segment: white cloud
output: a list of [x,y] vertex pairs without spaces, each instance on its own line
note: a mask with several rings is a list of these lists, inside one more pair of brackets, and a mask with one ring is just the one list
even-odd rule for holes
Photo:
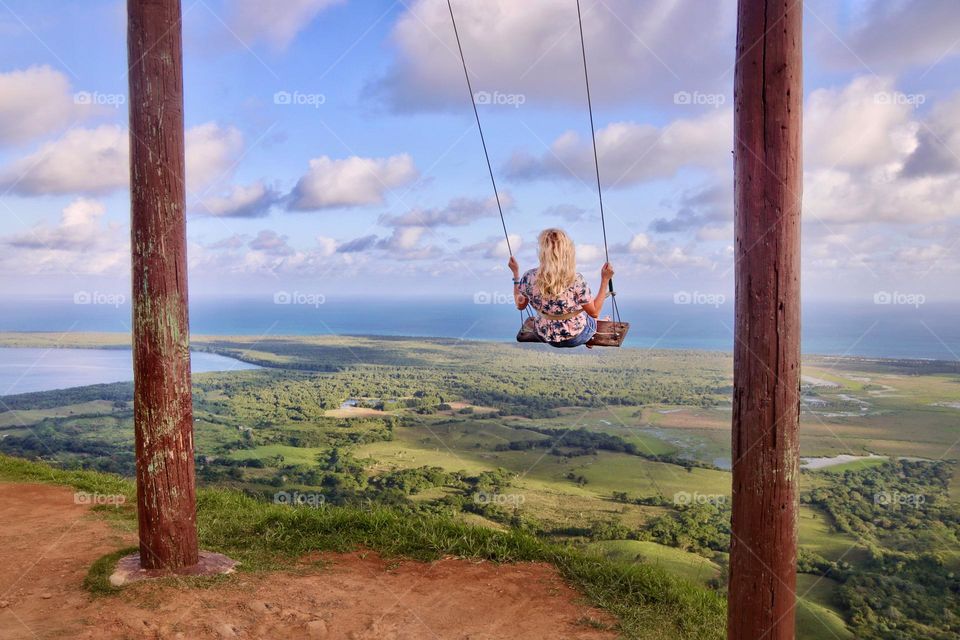
[[[842,87],[812,90],[805,106],[803,210],[807,233],[838,233],[844,225],[882,223],[904,225],[937,223],[960,217],[960,156],[960,105],[960,95],[932,105],[928,113],[914,108],[889,78],[857,77]],[[657,232],[697,230],[698,240],[720,240],[728,227],[720,223],[729,218],[732,196],[727,176],[721,173],[711,188],[679,197],[675,217],[655,219],[650,228]]]
[[392,235],[381,243],[381,247],[385,249],[399,251],[408,251],[415,248],[418,244],[426,229],[422,227],[398,227],[394,229]]
[[68,250],[81,250],[94,247],[100,242],[99,223],[106,211],[104,204],[96,200],[81,198],[72,202],[62,210],[59,226],[38,225],[29,232],[15,235],[6,239],[6,243],[12,246],[24,248],[38,248]]
[[256,0],[232,0],[229,4],[227,23],[236,36],[248,46],[258,41],[264,41],[277,50],[285,49],[300,32],[322,11],[332,6],[342,3],[346,0]]
[[[476,220],[497,215],[497,202],[495,196],[484,199],[460,197],[452,199],[443,208],[425,209],[413,209],[401,215],[395,216],[387,214],[380,217],[380,223],[390,226],[418,226],[425,227],[454,226],[463,226],[471,223]],[[513,198],[509,193],[500,192],[500,205],[506,210],[513,206]]]
[[554,205],[547,208],[542,212],[544,216],[555,216],[570,222],[576,222],[588,219],[591,214],[587,209],[566,203],[564,204]]
[[960,92],[951,98],[935,105],[925,123],[917,132],[917,144],[904,166],[904,174],[908,176],[939,175],[960,172]]
[[370,238],[362,238],[355,240],[350,244],[363,244],[363,247],[350,252],[345,251],[343,247],[338,248],[341,253],[356,253],[371,248],[375,248],[384,252],[390,259],[404,261],[438,259],[442,251],[433,245],[424,245],[421,241],[428,231],[427,227],[407,226],[399,226],[394,228],[390,236],[373,243]]
[[603,260],[605,256],[603,247],[595,244],[578,244],[576,247],[576,254],[578,262],[589,263],[595,262]]
[[[722,76],[734,64],[734,7],[728,3],[656,0],[640,3],[629,0],[608,0],[584,5],[583,22],[593,94],[598,103],[636,99],[663,104],[671,101],[676,90],[728,91],[729,79]],[[538,99],[582,105],[584,86],[578,70],[582,64],[575,4],[544,0],[487,0],[455,3],[456,16],[467,64],[474,77],[474,90],[524,95],[527,105]],[[466,89],[447,4],[441,0],[416,0],[397,21],[391,36],[397,50],[395,63],[386,76],[372,88],[397,109],[404,110],[464,105]]]
[[898,263],[921,266],[926,267],[938,263],[950,254],[950,248],[937,243],[928,245],[903,247],[897,250],[896,255],[896,259]]
[[48,66],[30,66],[26,69],[0,73],[0,146],[23,143],[55,132],[86,116],[91,115],[98,110],[92,105],[78,104],[71,89],[69,81],[64,74]]
[[250,241],[249,246],[253,250],[262,252],[268,255],[275,256],[288,256],[294,254],[295,250],[289,245],[287,236],[279,234],[272,230],[266,229],[260,231],[255,238]]
[[318,250],[321,256],[328,257],[334,255],[336,252],[338,244],[335,239],[323,236],[317,236],[316,241],[318,246]]
[[706,225],[700,228],[696,232],[696,240],[704,242],[729,241],[734,237],[734,229],[732,223],[720,226]]
[[841,90],[817,90],[810,96],[805,152],[809,159],[804,177],[804,209],[808,223],[823,222],[826,226],[865,223],[928,224],[960,216],[960,163],[953,155],[949,145],[960,143],[960,102],[957,98],[934,105],[928,115],[919,114],[902,96],[889,79],[856,78]]
[[[103,125],[93,129],[72,129],[56,140],[44,144],[36,151],[13,162],[0,170],[0,185],[19,195],[81,194],[100,195],[126,188],[129,182],[129,144],[127,130],[117,125]],[[186,151],[187,188],[196,193],[220,183],[228,178],[243,146],[243,136],[236,128],[207,123],[188,129],[185,135]]]
[[294,210],[317,210],[331,208],[381,204],[390,190],[408,184],[417,178],[418,174],[412,158],[408,153],[385,158],[365,158],[354,156],[337,160],[324,156],[310,160],[308,171],[298,182],[291,195],[290,208]]
[[649,250],[652,244],[649,238],[646,234],[641,233],[635,234],[627,244],[627,250],[632,253],[636,253]]
[[657,233],[676,233],[718,224],[733,219],[733,196],[731,181],[724,184],[715,184],[699,188],[682,190],[675,202],[670,205],[674,212],[673,216],[656,218],[650,223],[650,229]]
[[377,234],[369,234],[349,240],[337,246],[337,252],[342,254],[361,253],[371,249],[376,246],[378,239]]
[[511,247],[515,254],[521,250],[523,246],[523,238],[517,234],[508,234],[509,240],[509,248],[506,238],[501,238],[489,244],[484,255],[487,258],[509,258]]
[[[960,95],[933,105],[929,112],[918,111],[890,78],[856,77],[842,87],[812,90],[805,106],[805,137],[804,213],[809,226],[821,222],[829,226],[878,222],[903,224],[936,222],[960,217]],[[692,120],[678,120],[659,129],[648,125],[616,124],[602,130],[598,138],[602,177],[606,188],[613,187],[620,175],[622,185],[673,176],[683,167],[698,166],[713,170],[713,186],[680,195],[674,216],[654,219],[650,228],[657,232],[694,232],[698,241],[720,241],[728,232],[732,205],[729,178],[732,113],[720,110]],[[517,153],[507,170],[516,178],[576,177],[589,184],[593,181],[589,141],[567,132],[551,144],[551,151],[537,158]]]
[[832,58],[858,70],[866,64],[878,70],[900,70],[916,65],[930,66],[960,54],[957,44],[958,33],[957,26],[960,22],[960,4],[954,0],[925,0],[921,3],[878,1],[868,3],[865,10],[857,18],[851,31],[838,37],[831,34],[828,43],[833,50]]
[[54,141],[43,144],[36,152],[15,161],[0,171],[0,183],[18,195],[76,194],[101,195],[126,187],[129,180],[129,155],[127,132],[117,125],[103,125],[94,129],[73,129]]
[[861,75],[841,89],[822,88],[812,91],[808,97],[804,112],[804,160],[808,167],[876,167],[899,160],[915,146],[915,133],[918,125],[911,121],[915,109],[900,97],[892,79]]
[[200,245],[206,248],[217,250],[230,249],[237,249],[247,244],[249,237],[243,234],[233,234],[233,235],[207,245]]
[[868,296],[879,290],[895,290],[923,291],[948,296],[954,291],[952,285],[960,268],[960,250],[950,244],[926,240],[919,242],[907,235],[888,233],[881,229],[861,225],[844,232],[831,232],[820,235],[807,233],[803,249],[803,262],[805,281],[825,292],[836,293],[836,287],[842,283],[855,293]]
[[[597,146],[601,176],[605,188],[622,187],[650,180],[670,177],[683,167],[690,166],[704,167],[717,170],[729,167],[733,139],[732,126],[732,111],[724,109],[714,111],[693,119],[678,119],[662,127],[627,122],[613,123],[597,132]],[[539,157],[521,153],[514,154],[507,168],[508,175],[516,179],[533,179],[543,177],[577,178],[590,184],[595,182],[591,142],[572,132],[567,132],[555,140],[548,151]]]
[[226,195],[210,197],[202,200],[200,204],[193,208],[199,213],[219,217],[252,218],[268,215],[270,207],[278,200],[278,193],[268,188],[261,180],[246,186],[240,185],[233,185]]
[[190,192],[199,193],[227,178],[243,149],[244,143],[242,133],[234,127],[223,127],[212,121],[188,129],[185,133],[187,186]]
[[611,261],[616,266],[625,260],[630,264],[656,270],[666,271],[674,275],[673,270],[682,268],[711,269],[716,268],[716,261],[707,256],[695,254],[691,248],[653,241],[647,234],[638,233],[625,243],[613,245],[610,252],[617,255],[611,257]]
[[894,175],[881,172],[858,174],[837,170],[822,169],[805,173],[804,181],[804,211],[814,221],[836,224],[887,222],[904,224],[927,223],[960,216],[960,185],[956,175],[899,179]]
[[[458,254],[462,256],[481,256],[485,259],[507,260],[510,254],[506,239],[502,236],[488,236],[484,241],[471,244],[457,250]],[[514,255],[520,254],[524,244],[523,238],[520,234],[510,233],[509,238]]]
[[80,198],[71,202],[62,211],[57,225],[39,224],[27,231],[14,234],[0,239],[0,243],[7,246],[0,259],[0,268],[9,268],[19,273],[66,272],[81,274],[98,274],[119,271],[127,267],[129,260],[129,235],[120,225],[104,222],[106,208],[101,201]]

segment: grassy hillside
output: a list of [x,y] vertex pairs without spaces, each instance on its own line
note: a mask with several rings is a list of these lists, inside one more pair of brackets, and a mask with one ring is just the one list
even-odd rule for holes
[[[551,563],[596,605],[609,611],[619,619],[623,636],[629,638],[721,639],[726,610],[721,597],[654,565],[645,563],[621,564],[568,547],[546,543],[522,531],[498,531],[466,525],[440,516],[415,516],[384,508],[364,510],[346,507],[311,508],[271,505],[230,490],[201,489],[198,493],[198,526],[202,548],[222,552],[240,561],[242,571],[263,571],[281,568],[300,556],[317,550],[346,551],[360,548],[371,549],[388,556],[403,556],[425,561],[450,556],[505,562],[531,561]],[[42,465],[0,455],[0,480],[59,483],[89,492],[126,496],[130,505],[136,492],[131,482],[112,475],[86,471],[67,472]],[[106,596],[114,592],[105,580],[110,571],[108,562],[96,564],[88,581],[91,589]],[[122,508],[122,516],[132,525],[136,518],[132,507]]]

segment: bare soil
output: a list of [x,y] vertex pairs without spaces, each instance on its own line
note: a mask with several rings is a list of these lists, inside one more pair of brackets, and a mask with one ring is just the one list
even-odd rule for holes
[[324,411],[324,416],[328,417],[341,418],[370,417],[384,416],[389,415],[387,412],[371,408],[350,406],[336,409],[331,409]]
[[0,639],[73,638],[231,638],[389,640],[451,638],[462,640],[525,639],[604,639],[618,637],[610,629],[612,617],[587,605],[550,565],[530,563],[502,565],[451,558],[429,563],[383,559],[374,553],[320,554],[304,559],[292,570],[264,573],[236,573],[211,586],[178,580],[130,585],[117,596],[91,597],[81,585],[90,565],[99,557],[136,542],[135,532],[122,530],[83,504],[76,504],[72,489],[42,484],[0,483]]

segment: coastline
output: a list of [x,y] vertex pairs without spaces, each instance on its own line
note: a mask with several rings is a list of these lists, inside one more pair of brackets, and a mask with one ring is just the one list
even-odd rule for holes
[[[499,340],[479,338],[456,338],[444,336],[424,336],[388,335],[364,333],[338,333],[254,335],[250,334],[202,334],[191,334],[191,346],[193,350],[221,353],[214,343],[234,342],[239,343],[254,343],[266,340],[272,341],[281,340],[306,343],[333,344],[353,339],[389,342],[423,342],[443,345],[458,344],[502,345],[514,348],[546,348],[539,345],[519,345],[512,340]],[[87,331],[53,332],[49,331],[0,331],[0,348],[97,349],[130,349],[130,334],[123,332]],[[896,363],[924,366],[946,367],[948,371],[960,371],[960,361],[948,359],[920,357],[870,356],[851,354],[818,353],[803,353],[803,359],[881,364]],[[630,352],[641,351],[653,353],[695,353],[732,356],[732,350],[661,346],[653,348],[624,345],[621,350]],[[595,352],[577,350],[567,355],[587,355]],[[242,360],[235,352],[221,354]],[[250,364],[263,364],[257,361]]]

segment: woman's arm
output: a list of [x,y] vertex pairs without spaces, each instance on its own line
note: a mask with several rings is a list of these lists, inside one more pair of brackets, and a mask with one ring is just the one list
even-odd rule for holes
[[582,307],[586,313],[594,318],[598,318],[603,306],[609,288],[609,284],[614,274],[614,269],[609,263],[605,263],[601,270],[601,280],[596,297],[589,303],[583,304]]
[[508,265],[513,275],[513,295],[517,309],[522,310],[526,308],[529,301],[520,291],[519,280],[519,268],[518,263],[515,258],[511,256]]

